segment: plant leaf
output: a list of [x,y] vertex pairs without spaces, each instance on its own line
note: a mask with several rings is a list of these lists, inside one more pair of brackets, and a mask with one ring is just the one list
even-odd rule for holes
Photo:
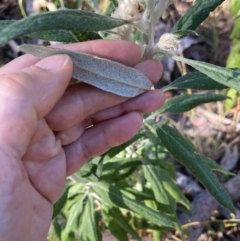
[[175,201],[166,190],[162,182],[162,177],[160,176],[158,171],[159,167],[155,166],[152,165],[149,161],[145,160],[143,160],[143,164],[144,176],[146,179],[150,184],[157,202],[158,202],[160,209],[160,210],[164,211],[174,224],[177,230],[180,231],[180,227],[178,221],[176,213],[176,203]]
[[176,23],[172,31],[174,35],[176,31],[182,30],[194,30],[209,16],[210,12],[214,11],[224,0],[195,0],[193,4],[189,9],[185,15]]
[[192,30],[179,30],[175,32],[174,31],[174,35],[180,38],[183,37],[190,35],[193,35],[198,36],[197,32],[196,32]]
[[104,154],[106,155],[110,158],[108,159],[112,158],[118,154],[122,151],[126,149],[129,146],[144,136],[144,134],[138,134],[136,135],[128,141],[121,145],[116,147],[111,148],[107,153]]
[[67,221],[67,228],[71,229],[75,229],[77,228],[79,224],[79,220],[82,213],[83,213],[84,205],[83,200],[84,202],[85,196],[83,196],[80,200],[76,201],[71,207],[68,220]]
[[30,36],[28,37],[39,39],[47,41],[53,41],[66,43],[70,43],[79,42],[97,39],[101,39],[101,37],[97,34],[93,32],[80,32],[76,31],[58,30],[50,30],[46,31],[41,31],[29,34],[26,36]]
[[129,239],[126,231],[120,226],[119,225],[116,221],[112,219],[112,220],[109,221],[108,228],[112,234],[114,236],[115,236],[118,241],[129,241]]
[[62,230],[61,227],[57,221],[57,219],[54,219],[52,222],[52,224],[54,228],[54,230],[58,238],[61,240],[61,234]]
[[141,240],[137,233],[129,223],[127,219],[123,216],[122,212],[117,208],[115,207],[113,207],[108,210],[108,215],[112,217],[115,222],[123,229],[133,237],[134,239]]
[[147,160],[143,160],[143,164],[144,176],[149,183],[150,183],[156,199],[159,203],[163,205],[167,213],[171,214],[173,211],[174,205],[172,205],[172,201],[166,192],[166,191],[161,181],[161,177],[158,176],[158,173],[157,168],[159,167],[156,167],[150,164]]
[[159,109],[158,114],[167,113],[165,112],[175,113],[179,113],[186,112],[192,109],[201,104],[206,103],[220,101],[226,100],[228,97],[224,95],[216,94],[202,94],[194,95],[184,94],[173,98],[169,100]]
[[158,52],[162,55],[173,58],[177,61],[179,61],[191,66],[192,67],[203,73],[214,80],[224,85],[234,89],[238,91],[240,91],[240,70],[238,69],[230,69],[222,67],[207,63],[188,59],[165,52],[161,51],[163,52]]
[[229,69],[222,67],[198,61],[190,60],[178,56],[174,56],[173,59],[183,62],[193,67],[199,71],[205,74],[209,77],[218,82],[229,87],[238,90],[236,91],[240,91],[240,74],[239,70],[233,69]]
[[235,209],[233,205],[230,197],[226,190],[222,187],[215,175],[212,172],[206,163],[202,160],[202,156],[193,149],[189,142],[184,139],[179,132],[165,124],[158,128],[157,131],[158,136],[168,151],[178,160],[192,172],[195,177],[199,180],[220,204],[235,214]]
[[201,156],[202,160],[207,164],[209,168],[213,171],[219,172],[226,175],[231,176],[235,176],[235,174],[226,170],[220,165],[213,160],[199,153],[199,156]]
[[176,184],[177,183],[174,183],[172,179],[169,175],[168,172],[161,168],[158,168],[158,174],[161,178],[161,181],[164,187],[168,192],[176,201],[176,202],[180,203],[185,206],[188,210],[191,210],[192,207],[191,204],[181,191],[179,189]]
[[54,210],[53,209],[53,214],[52,219],[54,219],[60,212],[66,203],[68,199],[68,194],[70,187],[69,185],[67,188],[66,186],[61,197],[53,206]]
[[5,28],[12,24],[13,23],[14,23],[18,20],[0,20],[0,31],[1,31]]
[[202,73],[198,72],[192,72],[178,78],[174,81],[162,89],[164,91],[166,91],[176,89],[186,89],[205,90],[220,90],[228,88],[227,86],[221,84],[210,78],[206,75]]
[[61,54],[66,54],[70,56],[73,62],[73,72],[72,76],[80,82],[84,82],[106,91],[125,97],[134,97],[150,89],[152,85],[151,81],[139,71],[135,69],[110,60],[101,58],[94,56],[78,52],[75,52],[63,49],[59,49],[50,47],[46,47],[34,45],[22,45],[18,48],[25,52],[36,56],[40,58],[44,58],[52,55]]
[[[90,40],[98,39],[102,38],[96,33],[92,32],[87,32],[73,31],[58,29],[60,30],[51,30],[34,32],[30,34],[27,34],[26,36],[47,41],[54,41],[66,43],[80,42]],[[12,24],[18,21],[16,20],[4,20],[0,21],[0,31],[7,27],[11,24]]]
[[39,39],[47,41],[53,41],[67,43],[71,43],[78,42],[77,38],[73,35],[71,31],[63,30],[50,30],[46,31],[41,31],[33,33],[26,35],[32,38]]
[[1,31],[0,38],[0,46],[6,43],[10,40],[17,37],[41,31],[57,30],[61,30],[87,32],[95,32],[99,31],[108,30],[122,25],[127,23],[126,21],[106,16],[96,14],[91,12],[87,12],[78,10],[67,10],[62,10],[47,12],[27,17],[21,20],[15,22],[6,27]]
[[87,41],[92,40],[101,39],[101,36],[98,34],[94,32],[83,32],[75,31],[71,31],[74,36],[77,40],[79,42]]
[[88,241],[102,241],[102,238],[101,231],[98,225],[96,218],[94,206],[94,201],[93,199],[89,194],[87,203],[84,209],[84,211],[82,219],[83,221],[81,225],[81,230],[80,234],[81,236],[80,240]]
[[153,210],[153,209],[149,208],[140,202],[139,202],[128,197],[122,193],[121,192],[116,186],[103,182],[95,182],[90,184],[96,193],[101,197],[103,201],[109,205],[113,206],[120,207],[130,210],[138,214],[142,217],[161,227],[165,227],[174,228],[174,226],[170,220],[167,217],[160,213]]

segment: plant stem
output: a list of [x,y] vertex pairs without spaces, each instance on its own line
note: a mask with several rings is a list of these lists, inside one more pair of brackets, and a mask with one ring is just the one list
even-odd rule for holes
[[169,4],[173,2],[173,0],[159,0],[156,5],[154,13],[154,17],[155,23],[156,25],[157,22],[163,14],[166,9],[169,5]]
[[24,9],[23,2],[23,0],[18,0],[18,4],[22,15],[24,18],[27,17],[26,13]]
[[150,55],[152,47],[153,47],[154,43],[154,33],[155,33],[154,29],[155,25],[154,20],[154,11],[156,0],[149,0],[145,3],[147,4],[147,9],[143,17],[145,22],[148,23],[148,27],[147,34],[143,36],[145,40],[146,44],[145,52],[143,56],[142,60],[145,60],[151,58],[151,55]]

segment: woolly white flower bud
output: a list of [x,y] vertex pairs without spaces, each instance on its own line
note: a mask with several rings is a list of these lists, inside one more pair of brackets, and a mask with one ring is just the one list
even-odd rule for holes
[[138,0],[119,0],[118,4],[118,8],[116,10],[111,16],[117,18],[123,19],[127,21],[136,21],[141,19],[146,6]]
[[[118,7],[114,13],[113,12],[111,16],[115,18],[123,19],[127,21],[132,22],[136,28],[140,28],[141,30],[146,28],[144,23],[143,16],[144,13],[146,8],[145,4],[140,0],[118,0]],[[120,39],[129,40],[131,39],[130,35],[132,30],[132,26],[129,24],[127,24],[114,29],[117,33]]]
[[163,34],[160,39],[156,46],[161,50],[167,51],[176,50],[178,49],[179,44],[179,40],[177,36],[173,34],[169,33],[165,33],[167,34]]

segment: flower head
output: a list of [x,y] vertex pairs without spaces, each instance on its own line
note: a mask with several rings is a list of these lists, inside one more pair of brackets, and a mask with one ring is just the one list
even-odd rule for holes
[[166,51],[177,50],[177,49],[179,45],[179,40],[177,36],[173,34],[169,33],[165,33],[167,34],[163,34],[160,39],[158,43],[157,42],[157,47],[162,50]]
[[127,21],[137,21],[141,19],[144,11],[146,7],[145,6],[143,3],[138,0],[119,0],[118,4],[118,8],[116,10],[111,16],[117,18],[123,19]]

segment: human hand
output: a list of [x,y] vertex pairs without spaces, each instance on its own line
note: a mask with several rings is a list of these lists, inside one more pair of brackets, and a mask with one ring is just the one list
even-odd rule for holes
[[[54,202],[58,200],[64,188],[66,177],[72,174],[82,167],[90,158],[104,153],[114,146],[124,143],[137,133],[142,123],[141,113],[151,112],[160,108],[164,101],[164,94],[157,90],[152,90],[132,99],[127,99],[98,89],[82,83],[68,87],[72,71],[72,62],[68,56],[62,55],[52,56],[42,60],[29,55],[25,55],[0,68],[0,194],[1,198],[0,207],[0,236],[3,241],[26,240],[46,240],[51,220]],[[80,51],[117,61],[130,66],[134,66],[141,71],[154,83],[158,81],[162,73],[162,68],[159,62],[151,60],[138,64],[141,53],[138,47],[128,42],[118,41],[97,40],[89,42],[60,46],[69,50]]]

